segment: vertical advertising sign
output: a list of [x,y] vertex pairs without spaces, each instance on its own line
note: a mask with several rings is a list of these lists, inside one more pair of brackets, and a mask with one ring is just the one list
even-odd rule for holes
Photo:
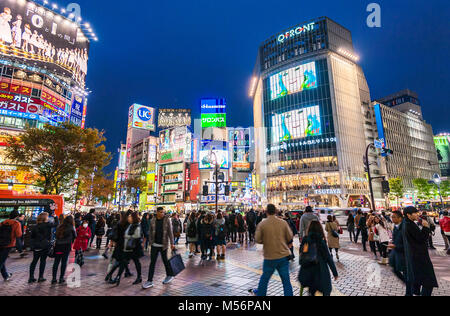
[[[374,109],[377,126],[378,134],[379,141],[382,143],[382,148],[386,148],[386,143],[384,126],[381,112],[381,108],[380,104],[375,104]],[[382,156],[386,156],[386,154],[382,152]]]
[[190,166],[190,188],[189,192],[191,201],[196,201],[198,200],[197,195],[199,194],[200,190],[200,172],[198,163],[192,163]]
[[70,122],[76,125],[81,127],[82,125],[85,112],[84,109],[84,98],[76,95],[73,100],[71,108],[70,117]]
[[213,127],[217,127],[222,128],[226,127],[226,99],[201,99],[201,115],[202,129]]

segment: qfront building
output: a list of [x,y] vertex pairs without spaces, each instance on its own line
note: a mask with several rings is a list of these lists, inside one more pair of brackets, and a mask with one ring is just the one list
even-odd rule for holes
[[[367,145],[373,142],[376,130],[368,85],[354,50],[350,31],[341,26],[328,18],[324,17],[303,23],[276,34],[263,42],[259,48],[258,55],[250,90],[254,105],[255,146],[255,172],[258,179],[257,188],[268,201],[285,208],[297,207],[307,204],[319,206],[370,206],[369,191],[363,161]],[[375,181],[374,186],[376,204],[384,202],[384,198],[381,194],[380,183]],[[372,174],[380,174],[378,166],[371,166]],[[369,150],[370,161],[375,161],[376,153]]]
[[55,125],[68,122],[84,127],[86,115],[87,95],[85,88],[89,47],[89,41],[81,26],[68,18],[34,2],[24,0],[18,1],[0,0],[1,19],[0,28],[0,190],[7,189],[22,192],[32,192],[37,190],[33,185],[36,181],[36,175],[8,161],[5,156],[5,148],[9,136],[19,137],[26,126],[41,128],[46,124]]

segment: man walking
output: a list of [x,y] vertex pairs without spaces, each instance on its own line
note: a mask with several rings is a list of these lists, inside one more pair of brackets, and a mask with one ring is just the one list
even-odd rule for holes
[[403,226],[403,214],[399,211],[394,211],[392,214],[392,221],[394,225],[392,243],[388,245],[388,248],[391,249],[390,258],[389,262],[392,268],[394,273],[402,282],[406,283],[406,273],[405,256],[404,249],[402,232]]
[[169,284],[173,279],[173,273],[167,257],[167,253],[170,245],[171,249],[175,250],[174,242],[174,238],[171,221],[169,217],[165,215],[165,210],[161,207],[157,208],[156,216],[151,219],[149,233],[149,243],[151,246],[151,252],[150,259],[151,261],[149,269],[148,281],[144,283],[143,288],[146,289],[153,287],[153,278],[158,255],[160,252],[166,271],[166,277],[162,284]]
[[404,209],[405,218],[403,222],[402,232],[404,244],[407,274],[406,296],[420,295],[421,296],[431,296],[434,287],[438,287],[438,285],[433,266],[428,251],[428,247],[427,247],[429,236],[431,232],[428,221],[420,218],[420,212],[415,208],[410,206]]
[[354,224],[357,229],[356,230],[355,243],[358,243],[359,234],[361,233],[361,229],[359,225],[360,220],[362,216],[362,212],[361,209],[358,209],[354,220]]
[[289,274],[289,268],[290,244],[293,238],[293,234],[287,222],[275,216],[277,211],[275,206],[270,203],[267,207],[267,219],[264,220],[257,226],[255,239],[258,244],[263,244],[264,261],[263,266],[263,274],[260,280],[257,292],[258,296],[267,296],[267,286],[275,270],[277,270],[283,284],[284,292],[284,296],[293,296],[293,292]]
[[315,215],[313,214],[313,210],[311,206],[307,206],[303,215],[300,220],[300,225],[299,238],[302,239],[306,236],[307,236],[307,231],[309,226],[312,221],[319,221],[319,218]]
[[13,210],[10,214],[8,220],[3,221],[0,225],[0,271],[2,276],[5,281],[9,281],[13,275],[7,272],[6,266],[6,262],[9,254],[12,248],[16,247],[17,239],[22,237],[22,233],[20,223],[16,220],[20,215],[17,210]]

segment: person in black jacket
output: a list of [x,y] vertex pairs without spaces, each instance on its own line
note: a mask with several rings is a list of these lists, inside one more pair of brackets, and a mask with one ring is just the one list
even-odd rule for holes
[[100,250],[103,236],[105,235],[105,225],[106,225],[105,221],[103,217],[100,217],[95,227],[96,245],[96,249]]
[[[96,224],[96,218],[95,211],[97,211],[93,208],[94,209],[90,209],[89,213],[82,219],[88,221],[89,227],[91,231],[91,232],[95,232]],[[89,243],[89,247],[92,248],[92,243],[94,239],[95,234],[91,234],[91,237]]]
[[[308,287],[310,296],[314,296],[318,290],[320,292],[325,296],[330,296],[332,289],[331,277],[329,270],[331,270],[336,281],[338,278],[338,273],[335,265],[328,248],[322,226],[317,220],[310,223],[306,237],[302,239],[302,242],[300,248],[300,262],[301,266],[298,277],[300,284],[304,287]],[[304,258],[306,253],[310,253],[310,258],[314,248],[316,253],[315,260],[317,262],[305,262]]]
[[[288,224],[292,232],[294,237],[298,234],[298,231],[295,224],[291,218],[288,212],[286,212],[285,215],[285,220]],[[291,253],[290,260],[295,260],[294,250],[294,246],[293,244],[294,240],[292,240],[289,244]]]
[[67,266],[68,259],[72,248],[72,244],[76,237],[76,233],[74,225],[74,220],[72,216],[67,216],[61,225],[59,225],[56,231],[56,239],[54,251],[55,257],[53,268],[53,273],[52,284],[57,284],[57,272],[60,263],[61,265],[61,272],[59,280],[59,284],[65,283],[65,279],[64,279]]
[[[42,212],[44,213],[39,214],[37,220],[37,224],[32,228],[30,241],[33,252],[33,259],[30,265],[30,270],[29,279],[28,283],[33,283],[37,281],[40,283],[46,281],[44,275],[48,253],[50,246],[52,235],[52,230],[55,225],[48,222],[48,218],[49,214],[46,212]],[[40,260],[39,275],[38,281],[34,277],[35,268]]]
[[214,220],[214,216],[211,214],[207,214],[201,221],[199,225],[199,237],[201,244],[201,248],[202,254],[201,259],[206,261],[207,257],[208,248],[210,250],[209,255],[209,260],[212,260],[212,256],[214,255],[214,238],[215,228],[213,224]]
[[404,248],[403,241],[402,231],[403,227],[403,214],[399,211],[394,211],[392,214],[392,221],[394,225],[392,243],[388,245],[388,248],[391,249],[389,262],[392,268],[394,273],[402,282],[406,283],[406,269]]
[[355,220],[353,215],[350,211],[348,216],[347,223],[347,229],[349,233],[350,241],[356,243],[355,228]]
[[256,229],[257,216],[254,210],[252,208],[246,215],[246,219],[248,230],[249,240],[250,242],[254,242],[255,235]]
[[361,233],[362,243],[363,247],[363,251],[366,252],[367,251],[366,244],[368,240],[368,236],[367,219],[367,213],[363,212],[361,215],[361,217],[358,224],[358,229]]
[[[428,239],[431,232],[428,221],[424,220],[421,220],[419,211],[415,208],[411,206],[404,209],[404,213],[405,217],[403,221],[402,233],[404,244],[407,274],[406,296],[420,295],[421,296],[431,296],[434,287],[438,287],[438,285],[433,266],[428,251]],[[415,223],[417,220],[418,224]]]

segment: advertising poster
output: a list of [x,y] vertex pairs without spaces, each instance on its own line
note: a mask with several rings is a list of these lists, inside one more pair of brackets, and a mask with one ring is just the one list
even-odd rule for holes
[[69,73],[73,79],[82,85],[84,85],[87,69],[89,47],[89,43],[82,34],[78,34],[79,30],[77,24],[60,15],[49,10],[33,2],[24,0],[16,1],[0,0],[0,12],[1,17],[0,30],[0,54],[26,60],[32,61],[43,68],[50,63],[52,67],[60,76]]
[[218,127],[221,128],[226,127],[226,114],[201,114],[201,120],[202,128]]
[[201,99],[201,114],[225,114],[226,112],[226,100],[224,99]]
[[200,151],[199,156],[200,169],[213,169],[217,162],[221,169],[228,169],[229,167],[229,159],[228,154],[229,154],[227,150],[204,150]]
[[190,188],[189,193],[191,202],[192,201],[197,201],[197,195],[199,194],[200,190],[200,175],[199,164],[197,163],[192,163],[190,166]]
[[70,120],[72,123],[78,126],[81,126],[83,117],[84,107],[84,98],[80,96],[75,96],[71,107]]
[[132,127],[135,128],[153,131],[155,131],[156,128],[155,123],[155,109],[151,107],[141,105],[137,104],[135,104],[131,107],[133,107],[133,112]]
[[270,77],[270,85],[271,101],[281,97],[317,87],[317,78],[316,73],[315,62],[311,62],[306,64],[300,65],[278,73]]
[[158,114],[159,112],[158,119],[158,128],[167,128],[181,126],[191,126],[191,109],[159,109]]
[[285,141],[304,138],[314,136],[322,135],[321,125],[320,110],[319,106],[312,106],[301,109],[290,111],[285,113],[272,115],[272,144],[276,144]]

